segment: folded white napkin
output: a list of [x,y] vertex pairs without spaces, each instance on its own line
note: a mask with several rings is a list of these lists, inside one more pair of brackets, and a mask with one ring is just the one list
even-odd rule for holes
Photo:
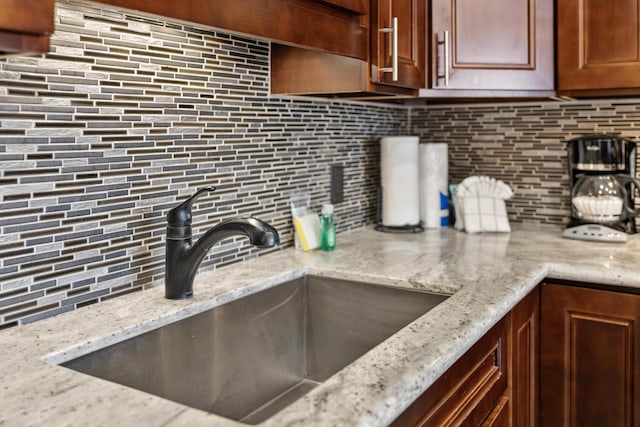
[[457,187],[454,202],[456,214],[456,221],[455,228],[469,233],[488,232],[511,232],[507,214],[505,200],[511,198],[513,193],[510,187],[502,181],[486,176],[471,176],[462,181]]

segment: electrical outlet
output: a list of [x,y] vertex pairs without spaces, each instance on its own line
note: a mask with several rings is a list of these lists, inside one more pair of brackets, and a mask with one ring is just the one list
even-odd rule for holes
[[340,164],[331,165],[330,197],[332,204],[336,204],[340,203],[344,201],[344,166]]

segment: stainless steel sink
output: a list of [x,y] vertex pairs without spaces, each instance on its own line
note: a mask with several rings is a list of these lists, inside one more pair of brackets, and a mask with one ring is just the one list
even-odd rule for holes
[[190,406],[249,424],[261,422],[293,402],[399,330],[447,298],[441,295],[314,276],[306,276],[244,297],[67,362],[63,366],[143,391]]

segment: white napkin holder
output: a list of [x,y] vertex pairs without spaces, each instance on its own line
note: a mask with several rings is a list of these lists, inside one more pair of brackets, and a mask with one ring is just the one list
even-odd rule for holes
[[508,219],[505,200],[511,198],[513,193],[510,187],[502,181],[486,176],[471,176],[462,181],[456,188],[454,203],[456,215],[455,228],[469,233],[492,232],[510,232],[511,230]]

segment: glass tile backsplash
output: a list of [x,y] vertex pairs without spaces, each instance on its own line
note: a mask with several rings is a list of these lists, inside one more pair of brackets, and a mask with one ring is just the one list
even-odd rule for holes
[[[374,222],[380,136],[406,132],[408,116],[404,107],[269,97],[269,43],[154,19],[79,1],[58,1],[51,54],[0,59],[0,328],[26,323],[163,282],[165,218],[167,209],[205,185],[216,185],[217,192],[196,205],[194,223],[196,236],[224,218],[251,214],[275,225],[284,242],[275,251],[292,245],[289,197],[294,190],[309,191],[314,208],[329,202],[330,170],[333,164],[345,165],[344,202],[335,206],[340,231]],[[259,252],[241,238],[217,246],[201,268],[207,269],[256,256]]]
[[[269,96],[269,43],[73,0],[58,0],[51,54],[0,59],[0,329],[26,323],[163,283],[165,220],[167,209],[205,185],[217,186],[217,192],[196,205],[194,227],[196,236],[224,218],[250,214],[271,222],[281,233],[282,243],[276,250],[292,246],[289,198],[294,191],[308,191],[315,209],[329,201],[331,165],[344,166],[344,202],[336,204],[338,232],[374,223],[379,179],[379,137],[412,133],[425,141],[448,142],[450,181],[455,183],[472,174],[485,174],[506,181],[516,194],[507,204],[510,222],[565,224],[570,213],[565,141],[578,135],[610,132],[640,140],[640,99],[604,100],[589,102],[536,102],[507,104],[404,106]],[[201,268],[208,269],[265,254],[238,238],[216,246]]]
[[597,133],[612,133],[640,141],[640,99],[619,99],[612,100],[556,102],[455,106],[434,106],[424,109],[413,109],[410,113],[414,135],[419,135],[422,141],[447,142],[449,151],[449,178],[451,183],[459,183],[469,175],[488,175],[506,182],[514,191],[514,197],[507,201],[508,215],[511,222],[567,224],[570,214],[570,195],[566,143],[570,138]]

